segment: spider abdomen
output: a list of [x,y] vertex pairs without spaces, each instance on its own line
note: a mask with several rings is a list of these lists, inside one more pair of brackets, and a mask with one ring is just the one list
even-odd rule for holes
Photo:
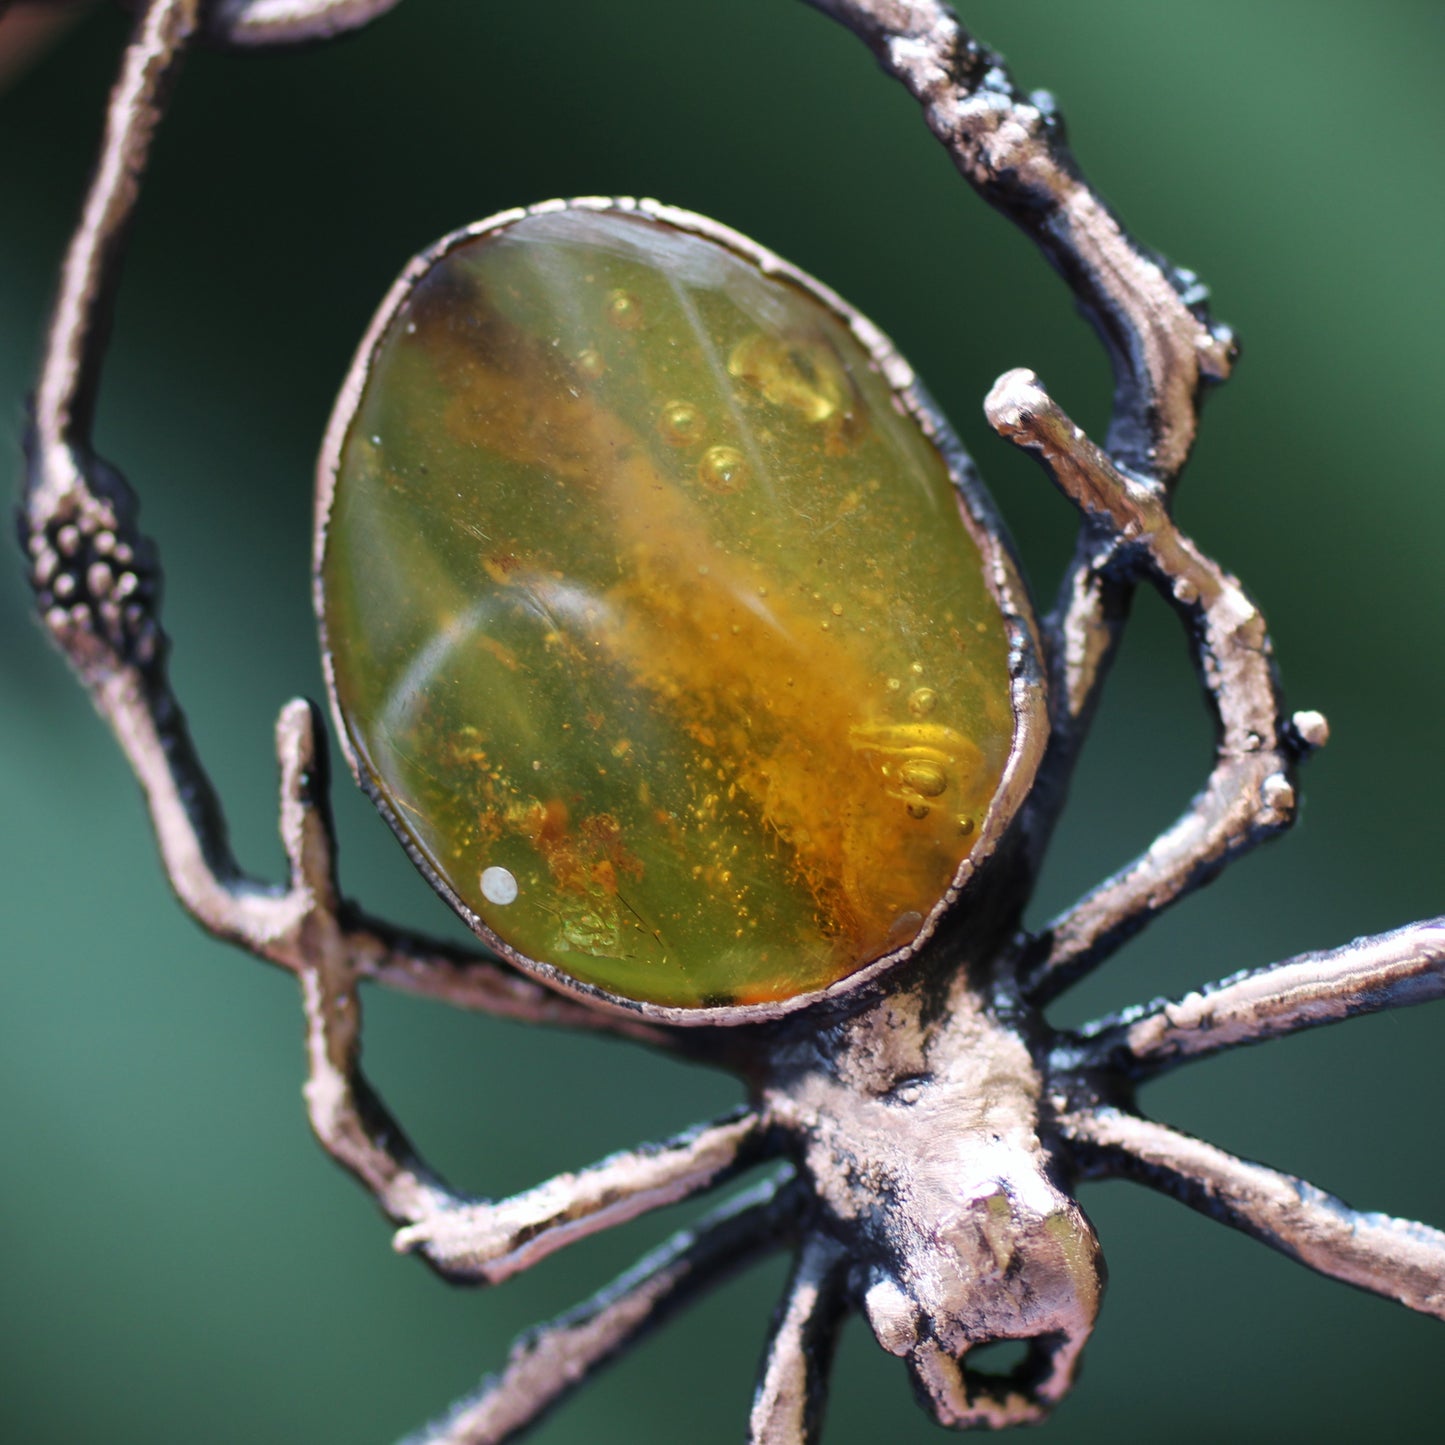
[[773,1004],[819,992],[926,936],[973,855],[991,848],[1000,823],[993,805],[1015,753],[1020,596],[980,503],[960,503],[947,435],[916,409],[905,368],[861,318],[742,239],[662,208],[577,203],[506,216],[454,236],[413,265],[373,328],[336,415],[324,468],[320,597],[335,699],[357,773],[435,883],[481,934],[555,981],[674,1010]]

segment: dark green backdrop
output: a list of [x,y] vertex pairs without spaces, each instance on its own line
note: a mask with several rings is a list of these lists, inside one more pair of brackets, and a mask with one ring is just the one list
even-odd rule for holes
[[[320,692],[308,593],[310,469],[334,389],[372,308],[409,254],[456,225],[515,204],[576,193],[646,193],[717,216],[803,264],[892,332],[971,444],[1045,594],[1068,545],[1068,508],[982,424],[979,401],[998,371],[1026,363],[1091,427],[1105,416],[1107,368],[1052,273],[957,180],[910,104],[851,38],[790,0],[559,0],[540,5],[409,0],[365,35],[309,54],[195,58],[162,137],[120,307],[98,443],[135,481],[166,560],[176,679],[251,866],[276,871],[270,727],[285,697]],[[1184,524],[1263,601],[1292,701],[1327,712],[1336,740],[1309,768],[1301,827],[1162,922],[1060,1009],[1068,1019],[1440,909],[1445,498],[1440,463],[1445,12],[1435,0],[1322,5],[1318,0],[971,0],[965,18],[1063,103],[1082,162],[1142,237],[1202,272],[1246,344],[1237,379],[1213,401],[1180,505]],[[129,776],[71,680],[29,623],[16,555],[0,553],[0,796],[4,957],[0,975],[0,1237],[4,1304],[0,1438],[19,1441],[386,1442],[499,1364],[514,1331],[578,1298],[670,1227],[659,1217],[563,1254],[495,1294],[458,1293],[392,1253],[375,1210],[309,1141],[300,1101],[300,1017],[291,981],[200,937],[167,896]],[[1193,1440],[1436,1438],[1441,1326],[1310,1274],[1166,1200],[1117,1184],[1085,1193],[1111,1262],[1111,1288],[1079,1388],[1046,1431],[1055,1443],[1159,1437]],[[506,1191],[727,1106],[729,1082],[622,1046],[533,1031],[375,995],[367,1029],[372,1074],[450,1177],[483,1191]],[[1374,1207],[1445,1223],[1439,1131],[1445,1015],[1436,1006],[1283,1042],[1178,1075],[1146,1096],[1156,1114]],[[124,23],[102,9],[0,100],[0,393],[8,473],[58,252],[77,206]],[[1041,909],[1056,906],[1150,839],[1205,775],[1210,735],[1173,621],[1153,599],[1141,607],[1047,875]],[[738,1440],[778,1273],[766,1267],[711,1299],[558,1414],[536,1437],[549,1444]],[[854,1325],[841,1351],[827,1445],[941,1439],[910,1400],[902,1369]],[[372,907],[437,931],[450,921],[344,779],[338,800],[345,884]]]

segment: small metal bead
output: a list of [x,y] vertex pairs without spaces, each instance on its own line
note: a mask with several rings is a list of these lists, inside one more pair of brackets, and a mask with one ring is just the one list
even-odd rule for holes
[[95,560],[86,571],[86,586],[91,595],[98,598],[111,592],[114,579],[110,566],[105,561]]
[[1321,748],[1328,742],[1330,733],[1328,721],[1322,713],[1314,710],[1302,710],[1294,713],[1291,720],[1293,728],[1301,743],[1312,751]]

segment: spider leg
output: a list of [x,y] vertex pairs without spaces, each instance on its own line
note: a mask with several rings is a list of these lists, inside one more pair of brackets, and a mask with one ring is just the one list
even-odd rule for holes
[[781,1243],[792,1229],[799,1202],[790,1176],[766,1182],[735,1197],[690,1228],[680,1232],[584,1304],[517,1339],[503,1372],[485,1381],[477,1393],[458,1403],[445,1419],[408,1438],[404,1445],[499,1445],[529,1427],[602,1368],[703,1293]]
[[917,1388],[936,1422],[950,1429],[1000,1429],[1039,1423],[1048,1417],[1055,1401],[1015,1386],[1011,1379],[986,1377],[968,1372],[963,1362],[936,1341],[926,1340],[913,1350],[909,1360]]
[[1422,1224],[1350,1208],[1343,1201],[1295,1177],[1237,1157],[1166,1126],[1106,1106],[1073,1114],[1060,1120],[1066,1137],[1073,1143],[1085,1178],[1127,1178],[1144,1183],[1285,1253],[1318,1272],[1397,1301],[1411,1309],[1445,1319],[1445,1233]]
[[1047,94],[1021,92],[1000,57],[977,43],[942,0],[911,0],[907,5],[871,0],[808,0],[814,7],[857,35],[875,55],[884,71],[902,84],[922,105],[927,123],[967,181],[991,204],[1026,232],[1068,284],[1110,352],[1116,374],[1115,420],[1108,440],[1110,451],[1161,480],[1172,480],[1184,464],[1197,432],[1197,399],[1203,383],[1228,377],[1235,348],[1228,328],[1210,324],[1204,309],[1207,294],[1193,275],[1171,267],[1137,244],[1083,175],[1064,144],[1062,120]]
[[1110,538],[1114,567],[1146,575],[1187,622],[1199,673],[1216,712],[1218,736],[1214,769],[1186,812],[1142,855],[1054,920],[1043,933],[1041,953],[1023,985],[1033,1001],[1044,1003],[1101,960],[1164,908],[1209,880],[1237,855],[1291,824],[1295,812],[1294,764],[1299,755],[1326,739],[1325,719],[1314,713],[1283,715],[1264,619],[1236,580],[1207,558],[1172,524],[1160,485],[1124,471],[1069,420],[1031,372],[1019,370],[1002,376],[984,403],[989,420],[998,432],[1035,455],[1058,486],[1083,511],[1085,523]]
[[813,1445],[820,1437],[828,1374],[845,1308],[843,1289],[847,1260],[839,1244],[823,1236],[811,1233],[803,1242],[773,1324],[763,1368],[755,1392],[749,1423],[748,1445]]
[[685,1132],[660,1144],[616,1154],[583,1171],[561,1174],[535,1188],[499,1202],[447,1199],[424,1209],[396,1235],[398,1251],[417,1251],[449,1279],[493,1284],[501,1282],[567,1244],[722,1183],[759,1158],[760,1118],[748,1109],[715,1123]]
[[[1113,413],[1105,445],[1112,456],[1169,492],[1195,441],[1203,389],[1228,378],[1236,351],[1231,331],[1208,316],[1207,291],[1195,276],[1140,246],[1082,173],[1065,143],[1063,122],[1048,94],[1022,92],[1000,57],[976,41],[941,0],[913,0],[907,5],[875,0],[808,0],[812,5],[858,35],[884,68],[920,102],[928,125],[979,196],[1023,229],[1066,282],[1109,353],[1115,376]],[[1049,654],[1051,743],[1031,800],[1032,836],[1040,850],[1058,810],[1126,619],[1133,583],[1108,566],[1108,548],[1086,524],[1052,613],[1042,626]]]
[[308,1074],[304,1092],[312,1127],[323,1147],[371,1192],[387,1216],[402,1226],[397,1248],[419,1251],[440,1272],[460,1280],[498,1283],[563,1245],[718,1183],[756,1156],[761,1131],[758,1116],[749,1110],[649,1149],[620,1154],[577,1174],[564,1174],[538,1188],[496,1203],[472,1200],[452,1192],[422,1165],[360,1071],[361,1012],[352,957],[336,915],[330,834],[312,793],[319,777],[313,709],[299,702],[284,710],[278,728],[282,773],[281,798],[282,837],[291,873],[288,895],[304,902],[297,928],[297,973],[306,1017]]
[[[91,450],[90,435],[110,309],[119,279],[121,258],[153,137],[181,61],[204,18],[200,0],[149,0],[126,51],[111,99],[97,171],[62,269],[58,299],[47,338],[27,446],[28,469],[20,521],[40,618],[114,733],[142,787],[169,881],[185,909],[210,933],[298,973],[318,928],[357,976],[468,1007],[534,1021],[628,1034],[666,1048],[677,1046],[668,1033],[625,1016],[572,1003],[483,956],[418,939],[368,918],[333,895],[275,887],[245,875],[230,849],[222,809],[198,756],[165,670],[167,642],[159,620],[159,570],[152,545],[137,530],[135,497],[119,473]],[[324,801],[315,782],[307,790],[315,816],[309,826],[324,829]],[[318,15],[325,6],[297,1],[288,13]],[[298,735],[288,724],[282,739]]]
[[1063,1045],[1063,1054],[1075,1053],[1087,1067],[1116,1069],[1137,1082],[1153,1078],[1187,1061],[1370,1012],[1422,1003],[1445,996],[1445,917],[1358,940],[1338,949],[1310,953],[1226,979],[1176,1000],[1158,1000],[1085,1027]]

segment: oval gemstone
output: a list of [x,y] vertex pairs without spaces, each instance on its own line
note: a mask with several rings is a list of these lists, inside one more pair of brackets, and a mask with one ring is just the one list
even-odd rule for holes
[[634,212],[573,209],[536,213],[445,244],[406,293],[377,338],[338,455],[321,567],[321,604],[337,705],[362,777],[408,843],[479,924],[516,953],[622,998],[677,1007],[773,1002],[820,989],[910,942],[952,885],[1001,780],[1014,732],[1006,628],[944,462],[843,319],[817,295],[721,243]]

